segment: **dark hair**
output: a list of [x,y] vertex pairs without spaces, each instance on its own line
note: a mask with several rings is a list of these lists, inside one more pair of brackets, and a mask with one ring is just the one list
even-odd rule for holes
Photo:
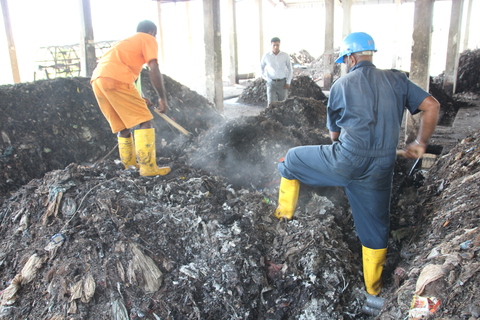
[[271,39],[271,43],[278,42],[280,42],[280,39],[278,37],[274,37]]
[[142,21],[138,24],[137,29],[136,31],[139,32],[148,33],[152,31],[157,31],[157,27],[156,26],[152,21],[148,20],[143,20],[145,21]]

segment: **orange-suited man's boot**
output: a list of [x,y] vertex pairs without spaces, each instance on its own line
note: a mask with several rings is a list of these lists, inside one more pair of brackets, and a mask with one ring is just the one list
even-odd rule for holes
[[129,166],[133,166],[138,167],[136,160],[135,150],[132,137],[130,134],[130,137],[126,138],[122,137],[118,137],[118,143],[120,159],[125,167],[127,170]]
[[156,155],[155,136],[155,132],[153,127],[148,129],[143,129],[135,130],[134,135],[135,140],[135,144],[137,151],[137,160],[139,164],[141,176],[147,176],[166,175],[171,171],[170,167],[158,167],[156,163]]

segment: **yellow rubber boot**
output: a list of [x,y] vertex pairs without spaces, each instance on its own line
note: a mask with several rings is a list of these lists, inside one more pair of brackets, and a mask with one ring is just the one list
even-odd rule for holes
[[281,180],[279,190],[279,196],[278,205],[274,213],[274,216],[279,219],[286,219],[291,220],[294,214],[298,199],[300,187],[300,182],[295,179],[290,180],[282,177]]
[[364,276],[364,280],[366,288],[367,293],[375,296],[379,294],[381,290],[382,286],[382,282],[381,277],[383,269],[384,264],[386,260],[387,248],[383,249],[372,249],[362,246],[363,268]]
[[138,167],[136,160],[134,144],[133,143],[133,139],[131,135],[130,137],[126,138],[122,137],[118,137],[118,145],[120,158],[125,167],[127,170],[129,166],[133,166]]
[[139,164],[141,176],[147,176],[166,175],[171,171],[170,167],[158,167],[156,163],[156,154],[155,137],[155,133],[154,128],[145,129],[135,130],[134,134],[137,158]]

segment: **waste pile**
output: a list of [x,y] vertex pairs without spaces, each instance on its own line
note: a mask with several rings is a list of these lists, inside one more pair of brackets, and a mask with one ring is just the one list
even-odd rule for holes
[[[324,59],[323,55],[322,55],[310,62],[309,64],[303,65],[303,68],[298,68],[294,69],[294,74],[297,76],[308,76],[312,78],[316,82],[323,79],[324,71]],[[332,79],[335,80],[339,78],[341,74],[341,64],[333,64],[333,75]],[[334,57],[338,56],[339,51],[334,52]]]
[[190,165],[204,169],[212,174],[229,177],[229,182],[236,186],[261,188],[273,184],[278,185],[279,177],[276,166],[277,160],[284,156],[289,149],[296,146],[311,144],[327,144],[331,143],[326,126],[326,107],[324,103],[312,98],[292,97],[283,102],[275,102],[255,117],[234,118],[199,135],[196,139],[186,150]]
[[[355,233],[349,205],[342,188],[314,188],[302,185],[295,218],[287,223],[272,217],[278,194],[277,160],[291,147],[302,144],[328,143],[328,133],[325,128],[325,102],[311,97],[294,97],[270,105],[256,117],[226,120],[202,97],[165,77],[172,117],[193,134],[187,137],[180,134],[159,119],[153,120],[158,127],[157,163],[172,166],[172,172],[165,176],[141,177],[135,169],[125,170],[118,159],[114,138],[106,123],[97,130],[104,130],[89,146],[98,152],[87,159],[64,164],[29,180],[16,189],[10,188],[0,208],[0,319],[246,319],[369,319],[373,316],[361,312],[365,303],[361,259],[361,247]],[[480,240],[478,200],[479,186],[480,132],[475,132],[438,160],[428,171],[421,169],[414,160],[398,159],[394,179],[394,196],[392,200],[392,233],[384,274],[383,309],[376,317],[380,319],[402,319],[420,314],[439,317],[477,317],[480,268]],[[80,153],[86,145],[75,143],[85,138],[69,133],[76,128],[67,125],[78,104],[71,97],[82,91],[90,102],[91,92],[74,87],[61,93],[64,100],[73,102],[50,107],[65,116],[51,117],[77,147],[69,152]],[[14,161],[15,157],[2,142],[2,161]],[[142,77],[142,87],[147,97],[155,102],[155,96]],[[28,99],[28,91],[9,97],[16,100]],[[431,302],[431,308],[418,310],[422,301]],[[26,109],[39,107],[34,100],[22,106]],[[13,135],[2,127],[14,146],[22,141],[12,141]],[[9,124],[20,122],[11,112]],[[52,158],[63,148],[59,139],[60,148],[51,151]],[[414,309],[411,304],[414,298],[420,301]],[[49,131],[52,124],[43,124]]]
[[478,319],[480,315],[480,304],[478,298],[480,290],[480,212],[479,208],[480,186],[480,130],[464,139],[447,154],[441,157],[429,171],[423,172],[424,180],[418,189],[404,190],[405,195],[397,204],[396,212],[413,212],[414,216],[407,216],[402,218],[403,225],[392,233],[398,242],[403,243],[398,256],[399,261],[391,280],[392,285],[382,296],[387,297],[387,304],[378,319],[403,319],[408,312],[411,320],[429,317],[456,319]]
[[437,124],[444,126],[451,126],[459,109],[462,107],[468,106],[468,103],[454,98],[446,93],[441,82],[439,84],[438,78],[432,78],[431,76],[430,80],[429,91],[431,95],[437,99],[440,103],[440,107],[439,118]]
[[456,93],[466,92],[475,93],[480,93],[480,80],[478,76],[478,68],[480,61],[480,49],[475,49],[473,50],[467,50],[461,53],[459,59],[458,71],[457,76],[457,80]]
[[87,78],[61,78],[53,80],[42,80],[35,82],[0,86],[0,114],[2,120],[0,126],[2,138],[0,142],[0,196],[27,183],[32,179],[42,177],[45,172],[62,168],[73,162],[79,163],[92,161],[100,154],[106,154],[115,146],[116,140],[113,134],[106,128],[107,124],[100,112]]
[[[361,288],[360,264],[351,262],[352,257],[358,257],[358,252],[350,248],[354,234],[344,195],[338,188],[315,192],[310,188],[303,189],[299,205],[302,211],[292,223],[281,223],[271,215],[275,207],[276,189],[278,182],[261,186],[234,187],[228,178],[211,174],[205,169],[188,164],[187,160],[194,160],[182,148],[188,145],[166,140],[166,144],[159,153],[158,163],[171,165],[173,171],[167,176],[141,177],[135,169],[125,170],[114,155],[91,163],[73,163],[62,169],[47,172],[43,177],[31,180],[6,199],[0,209],[0,250],[1,282],[0,317],[4,319],[44,318],[51,319],[128,319],[132,318],[167,319],[195,318],[200,319],[245,318],[255,319],[280,318],[339,317],[343,314],[354,314],[361,306],[355,290]],[[254,174],[265,168],[272,173],[279,158],[288,148],[312,139],[322,143],[326,108],[320,100],[302,98],[293,98],[266,111],[248,129],[254,133],[264,132],[264,140],[248,142],[249,135],[224,147],[246,151],[253,146],[252,142],[261,144],[251,154],[281,142],[275,138],[284,128],[287,145],[258,154],[257,162],[265,161],[262,156],[271,157],[268,167],[256,168],[246,165],[243,170]],[[199,143],[202,135],[215,138],[216,128],[190,138],[189,143]],[[279,122],[284,107],[299,120],[285,119],[285,125]],[[294,128],[303,118],[306,122],[304,129]],[[200,148],[190,148],[201,158]],[[231,124],[233,131],[242,128]],[[263,180],[271,182],[275,177]]]
[[310,63],[314,60],[314,57],[306,50],[303,49],[299,51],[300,52],[290,54],[290,58],[292,65],[306,65]]
[[[75,77],[0,86],[0,112],[2,120],[0,127],[2,138],[0,142],[0,201],[8,192],[28,183],[31,179],[42,177],[44,173],[56,169],[62,169],[70,163],[92,163],[111,152],[117,155],[116,138],[100,111],[92,91],[89,78]],[[170,109],[168,113],[169,117],[180,122],[194,137],[218,122],[223,122],[224,118],[207,99],[165,75],[164,79]],[[153,124],[157,132],[161,132],[159,138],[181,144],[188,140],[152,111],[155,119]],[[142,71],[144,96],[156,104],[158,99],[148,78],[148,71]]]
[[[326,102],[327,98],[320,87],[308,76],[300,76],[293,79],[288,94],[289,97],[299,97],[312,98]],[[239,103],[250,105],[263,106],[267,106],[266,81],[262,78],[257,78],[246,87],[242,92],[237,101]]]

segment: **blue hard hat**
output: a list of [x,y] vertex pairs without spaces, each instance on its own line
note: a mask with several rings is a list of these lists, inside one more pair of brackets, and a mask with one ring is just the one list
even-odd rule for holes
[[335,63],[344,63],[343,59],[345,55],[349,56],[353,53],[364,51],[372,51],[377,52],[373,38],[369,34],[362,32],[355,32],[346,36],[343,41],[339,56],[340,57],[336,59]]

